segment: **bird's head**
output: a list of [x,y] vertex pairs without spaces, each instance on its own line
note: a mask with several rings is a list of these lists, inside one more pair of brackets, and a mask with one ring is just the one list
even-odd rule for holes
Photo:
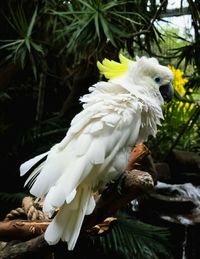
[[137,58],[135,62],[130,63],[130,65],[128,71],[129,77],[132,73],[132,78],[134,78],[135,83],[140,84],[146,84],[156,91],[160,90],[159,91],[165,101],[169,102],[172,99],[174,92],[172,84],[173,76],[173,72],[167,67],[159,64],[159,62],[154,58],[140,57],[142,58]]
[[[119,57],[120,62],[119,63],[115,61],[106,59],[101,62],[103,63],[97,62],[97,65],[100,71],[106,78],[111,80],[118,81],[122,80],[125,78],[131,82],[135,85],[146,86],[146,90],[152,91],[159,92],[165,101],[169,101],[172,99],[174,91],[172,86],[173,74],[171,70],[168,67],[160,65],[156,58],[151,58],[144,57],[136,58],[136,61],[133,61],[124,57],[121,53]],[[135,88],[131,90],[135,92]],[[141,92],[144,89],[140,89]]]

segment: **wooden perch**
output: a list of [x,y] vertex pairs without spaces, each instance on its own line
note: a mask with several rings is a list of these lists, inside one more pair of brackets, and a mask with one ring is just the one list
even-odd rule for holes
[[46,229],[50,221],[35,221],[21,220],[17,219],[19,220],[1,221],[0,224],[0,241],[22,240],[27,240],[35,237],[42,234]]
[[[89,234],[93,226],[102,222],[106,218],[113,215],[117,210],[127,205],[127,203],[131,201],[141,195],[153,189],[154,183],[152,178],[150,174],[146,172],[134,169],[132,170],[127,170],[114,182],[108,185],[108,186],[102,193],[98,198],[96,202],[96,207],[93,213],[85,218],[81,231],[81,234]],[[34,238],[34,239],[21,243],[15,244],[15,249],[8,249],[5,247],[0,253],[0,258],[15,258],[15,255],[23,255],[28,252],[37,250],[35,246],[42,248],[48,246],[43,237],[43,233],[48,225],[50,221],[27,221],[13,220],[11,221],[6,221],[0,222],[0,240],[5,241],[17,239],[18,240],[26,240],[30,238]],[[139,160],[150,152],[148,150],[144,145],[140,145],[138,149],[133,149],[132,155],[127,168],[134,167],[134,164]],[[40,234],[42,236],[35,237]]]
[[149,191],[153,190],[154,183],[152,178],[150,174],[146,172],[134,169],[136,170],[126,171],[122,174],[118,180],[108,186],[108,188],[103,191],[96,203],[96,207],[92,214],[86,217],[83,225],[83,229],[88,229],[98,223],[102,221],[107,217],[112,215],[119,209],[124,207],[131,201],[135,199],[139,196]]
[[18,259],[23,258],[24,255],[37,252],[41,252],[41,250],[46,250],[48,249],[48,245],[44,238],[44,236],[43,234],[39,236],[27,241],[13,244],[13,242],[8,243],[1,251],[0,249],[0,257],[1,259],[16,258]]
[[146,156],[150,154],[150,150],[142,143],[138,144],[133,148],[133,149],[130,155],[128,160],[128,164],[126,169],[127,171],[131,171],[131,170],[135,169],[136,164],[142,161]]

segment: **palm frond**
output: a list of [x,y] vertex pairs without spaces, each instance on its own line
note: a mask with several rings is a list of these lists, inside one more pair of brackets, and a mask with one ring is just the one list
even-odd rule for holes
[[44,54],[42,46],[34,40],[33,39],[32,35],[33,33],[33,29],[36,22],[36,19],[38,11],[38,7],[36,6],[30,21],[29,23],[21,5],[18,5],[16,10],[14,11],[11,6],[10,9],[11,19],[8,19],[4,13],[4,15],[7,21],[12,28],[16,31],[19,38],[18,39],[8,40],[1,40],[2,46],[1,44],[0,49],[2,49],[7,50],[8,54],[5,58],[7,60],[9,59],[14,61],[16,64],[16,62],[20,62],[22,68],[24,68],[25,64],[28,59],[30,60],[35,78],[37,78],[37,55],[39,55],[41,59],[41,56],[44,55]]
[[112,230],[105,234],[96,238],[93,240],[94,244],[101,247],[101,248],[105,254],[114,254],[123,255],[123,258],[130,259],[128,258],[147,259],[170,258],[169,239],[169,231],[165,228],[155,226],[147,224],[133,218],[126,216],[122,216],[118,218],[117,223],[113,226]]
[[[71,52],[83,55],[88,52],[88,49],[93,49],[97,51],[107,44],[110,43],[115,48],[119,49],[125,46],[125,43],[128,39],[133,42],[134,37],[134,33],[136,33],[138,38],[138,33],[144,30],[144,33],[152,31],[152,37],[144,38],[147,40],[156,40],[155,29],[153,24],[149,26],[150,22],[148,10],[139,10],[140,7],[133,1],[114,1],[112,2],[99,0],[99,1],[94,0],[86,2],[81,0],[77,1],[73,1],[65,5],[65,8],[56,9],[51,6],[45,8],[47,14],[54,17],[57,17],[57,28],[53,30],[57,33],[56,40],[65,39],[68,52]],[[79,48],[83,49],[82,53],[76,53]]]

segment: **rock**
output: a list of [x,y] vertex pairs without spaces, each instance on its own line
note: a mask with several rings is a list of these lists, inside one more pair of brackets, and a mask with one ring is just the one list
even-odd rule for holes
[[180,183],[191,182],[197,185],[200,184],[200,156],[197,154],[193,152],[177,150],[173,150],[168,156],[166,159],[166,161],[169,165],[170,170],[172,178],[172,182],[176,183]]
[[157,180],[163,182],[169,183],[171,179],[171,174],[169,166],[166,162],[161,162],[163,163],[159,162],[161,163],[155,163],[155,167],[157,172]]
[[149,210],[156,211],[156,213],[161,214],[169,215],[168,214],[172,215],[177,214],[183,214],[190,213],[193,209],[197,207],[197,205],[193,200],[189,198],[177,197],[161,195],[162,194],[151,193],[147,199],[142,199],[144,200],[140,201],[139,208],[141,210]]
[[139,200],[139,205],[138,207],[140,211],[149,212],[153,212],[162,217],[164,216],[166,220],[176,223],[185,224],[192,224],[199,223],[200,218],[199,214],[200,206],[200,188],[195,186],[190,183],[180,184],[167,184],[162,182],[158,182],[157,186],[155,186],[155,192],[151,193],[147,196]]

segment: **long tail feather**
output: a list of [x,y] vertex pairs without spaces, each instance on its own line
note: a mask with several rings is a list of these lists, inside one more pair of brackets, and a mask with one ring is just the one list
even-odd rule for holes
[[81,228],[85,215],[92,212],[95,206],[94,198],[92,197],[92,193],[91,189],[87,186],[78,190],[76,196],[73,201],[69,204],[65,203],[60,209],[58,213],[48,227],[45,233],[45,238],[47,242],[51,245],[55,244],[61,239],[67,242],[69,250],[73,250],[77,241]]

